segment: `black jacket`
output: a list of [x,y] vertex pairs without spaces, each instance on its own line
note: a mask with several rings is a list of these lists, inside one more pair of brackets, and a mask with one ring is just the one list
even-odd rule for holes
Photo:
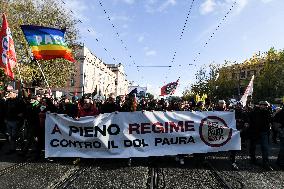
[[270,124],[272,121],[272,117],[271,112],[267,109],[262,109],[258,107],[257,107],[250,113],[249,117],[250,121],[250,128],[251,134],[258,135],[263,132],[269,132],[270,128]]
[[24,104],[23,100],[16,98],[10,98],[12,99],[7,99],[5,104],[6,104],[5,108],[6,112],[5,116],[6,120],[12,121],[16,121],[19,120],[19,116],[17,116],[21,113],[25,114],[25,102]]
[[101,109],[102,113],[111,113],[117,111],[121,111],[120,107],[115,103],[105,102],[102,106],[102,111]]
[[244,128],[244,124],[249,122],[248,114],[241,109],[235,109],[235,110],[236,126],[237,130],[243,130]]
[[273,121],[281,124],[281,127],[284,128],[284,111],[282,108],[280,111],[275,114]]

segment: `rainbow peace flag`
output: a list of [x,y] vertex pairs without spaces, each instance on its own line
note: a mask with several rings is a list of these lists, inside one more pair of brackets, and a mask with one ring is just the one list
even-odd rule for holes
[[36,60],[48,60],[58,58],[63,58],[72,62],[75,62],[71,52],[71,49],[68,48],[66,42],[65,44],[64,36],[65,30],[63,30],[52,28],[40,26],[28,25],[21,25],[21,28],[23,32],[28,43],[31,47],[33,55]]

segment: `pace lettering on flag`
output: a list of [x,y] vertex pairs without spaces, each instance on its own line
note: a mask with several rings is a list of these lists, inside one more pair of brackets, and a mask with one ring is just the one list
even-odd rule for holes
[[170,95],[174,94],[176,89],[178,85],[179,79],[177,81],[169,83],[165,85],[161,88],[161,94],[160,96]]
[[12,79],[14,79],[14,74],[12,69],[15,67],[17,62],[15,49],[14,44],[12,37],[10,28],[9,28],[7,20],[5,14],[3,14],[3,19],[1,31],[0,36],[1,45],[0,48],[1,57],[0,62],[0,67],[4,68],[5,74],[11,78]]
[[72,62],[76,62],[75,61],[72,54],[71,49],[68,48],[64,38],[65,30],[58,29],[54,28],[40,26],[30,25],[22,25],[21,28],[24,34],[27,41],[31,47],[33,55],[36,60],[48,60],[58,58],[63,58]]

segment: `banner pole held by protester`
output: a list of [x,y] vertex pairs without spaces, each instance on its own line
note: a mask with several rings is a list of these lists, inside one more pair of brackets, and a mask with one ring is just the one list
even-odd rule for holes
[[248,96],[252,96],[253,91],[253,87],[254,75],[253,75],[247,87],[245,92],[240,101],[243,107],[247,106],[246,105]]

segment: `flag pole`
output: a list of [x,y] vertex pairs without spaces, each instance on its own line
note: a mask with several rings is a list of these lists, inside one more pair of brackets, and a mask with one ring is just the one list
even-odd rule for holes
[[20,69],[19,68],[19,63],[16,64],[18,75],[19,73],[20,80],[20,84],[19,93],[21,97],[24,97],[24,94],[22,90],[23,90],[23,82]]
[[41,72],[43,77],[44,77],[44,80],[48,88],[49,92],[49,95],[51,91],[50,88],[49,84],[42,69],[38,61],[39,60],[35,60]]

